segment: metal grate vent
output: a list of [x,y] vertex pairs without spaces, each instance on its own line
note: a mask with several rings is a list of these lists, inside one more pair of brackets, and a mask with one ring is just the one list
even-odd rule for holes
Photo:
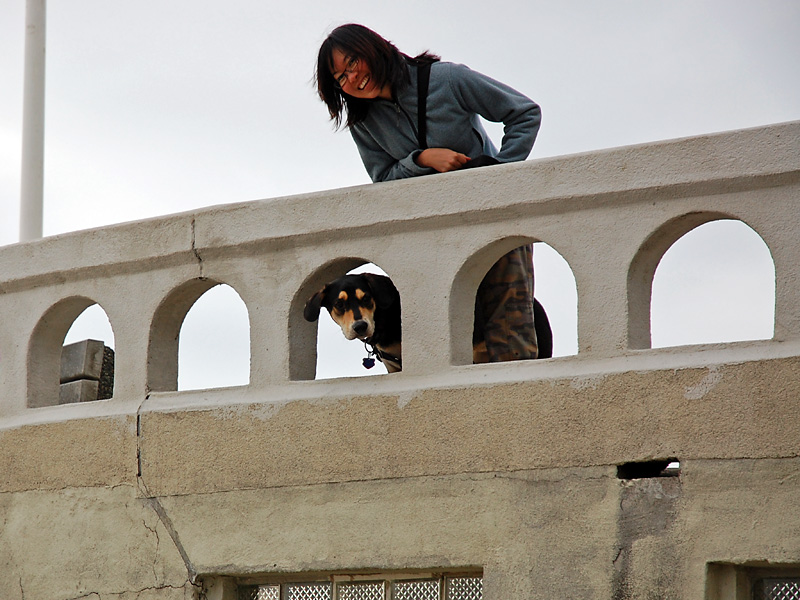
[[341,583],[337,585],[337,596],[338,600],[384,600],[384,581],[378,581],[376,582]]
[[755,582],[754,587],[753,600],[800,600],[800,578],[764,578]]
[[288,584],[286,587],[286,596],[287,600],[332,600],[332,584],[328,582],[317,582],[315,583],[308,583]]
[[393,600],[439,600],[440,584],[440,580],[422,580],[418,581],[398,581],[393,584]]
[[447,580],[447,600],[482,600],[482,578],[478,577],[460,577]]
[[343,581],[334,575],[331,582],[285,583],[239,586],[238,593],[238,600],[482,600],[482,576],[450,576],[442,575],[416,579],[408,579],[409,574],[399,574],[392,576],[364,576],[359,580],[358,576],[346,576],[347,580]]
[[280,585],[265,585],[263,586],[254,586],[240,587],[238,593],[238,600],[280,600]]

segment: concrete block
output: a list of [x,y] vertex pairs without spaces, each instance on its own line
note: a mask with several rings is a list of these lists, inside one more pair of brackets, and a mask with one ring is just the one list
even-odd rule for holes
[[96,380],[83,379],[60,384],[59,404],[75,403],[80,402],[94,401],[98,399],[98,394],[99,382]]
[[86,339],[80,342],[67,345],[62,348],[60,382],[65,383],[81,379],[90,379],[99,380],[102,372],[104,350],[105,346],[102,341]]
[[111,398],[113,395],[115,369],[115,355],[114,350],[106,346],[103,350],[103,356],[101,372],[99,381],[98,400],[107,399]]
[[[113,395],[115,354],[113,349],[106,347],[102,341],[88,339],[79,342],[67,345],[62,348],[60,381],[62,385],[60,404],[85,401],[111,398]],[[77,384],[83,380],[87,380],[86,384],[69,386],[70,382]],[[88,381],[94,381],[96,385],[92,386]]]

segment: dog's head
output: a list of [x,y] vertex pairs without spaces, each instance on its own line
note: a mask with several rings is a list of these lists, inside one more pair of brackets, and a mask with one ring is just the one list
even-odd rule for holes
[[389,277],[368,273],[354,275],[346,275],[327,284],[307,301],[304,311],[304,318],[308,321],[316,321],[319,316],[320,308],[325,306],[333,319],[341,328],[343,333],[348,340],[358,339],[366,341],[375,335],[376,320],[375,315],[377,310],[388,308],[395,300],[397,292]]

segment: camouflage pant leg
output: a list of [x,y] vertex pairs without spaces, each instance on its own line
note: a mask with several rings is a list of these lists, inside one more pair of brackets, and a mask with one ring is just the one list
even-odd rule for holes
[[486,274],[477,291],[474,342],[485,341],[485,353],[481,350],[476,353],[475,362],[495,362],[536,358],[538,353],[537,339],[534,327],[533,302],[533,277],[532,246],[526,245],[513,250],[499,259]]

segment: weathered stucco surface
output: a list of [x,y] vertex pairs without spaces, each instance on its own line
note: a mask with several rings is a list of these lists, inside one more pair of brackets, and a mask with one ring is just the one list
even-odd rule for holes
[[[421,390],[403,401],[399,395],[348,396],[276,404],[260,403],[191,410],[149,412],[146,403],[141,422],[142,479],[150,492],[158,496],[239,489],[402,477],[609,465],[676,455],[684,459],[796,456],[800,428],[775,426],[795,420],[798,406],[792,401],[776,402],[776,398],[800,398],[800,357],[705,368],[610,374],[589,384],[573,378]],[[716,384],[704,388],[711,375]]]
[[174,599],[188,597],[187,570],[157,513],[150,508],[148,499],[139,498],[134,485],[120,485],[112,487],[72,487],[64,489],[0,494],[3,522],[0,538],[0,586],[4,598],[77,598],[81,597],[122,598],[145,598]]
[[[233,600],[238,582],[314,574],[466,570],[483,572],[485,599],[673,599],[744,600],[754,573],[800,574],[800,215],[800,122],[776,126],[345,190],[221,207],[0,248],[0,598],[10,600]],[[706,221],[724,217],[742,219],[760,234],[771,250],[776,270],[775,336],[770,340],[653,350],[649,348],[649,292],[659,256],[683,233]],[[575,274],[579,303],[579,355],[543,361],[469,366],[470,311],[480,276],[503,250],[533,239],[545,241],[561,253]],[[365,260],[377,263],[392,276],[403,298],[404,372],[362,379],[313,381],[316,329],[302,319],[302,302],[327,279]],[[177,338],[184,315],[201,294],[219,281],[233,286],[248,308],[251,327],[251,383],[237,388],[177,392]],[[60,345],[73,319],[95,301],[104,308],[115,333],[115,394],[110,400],[58,406]],[[668,459],[680,461],[680,476],[620,479],[618,465]],[[342,218],[330,223],[332,206]]]

